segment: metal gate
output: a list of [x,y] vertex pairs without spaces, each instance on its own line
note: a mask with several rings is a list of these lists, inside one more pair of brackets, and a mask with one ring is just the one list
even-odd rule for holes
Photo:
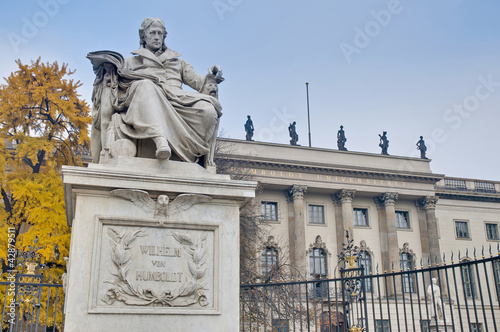
[[340,278],[315,280],[241,285],[240,292],[240,331],[319,331],[323,332],[340,331],[494,331],[500,330],[500,253],[485,255],[483,248],[480,258],[476,257],[475,250],[472,257],[458,255],[458,263],[452,259],[438,266],[423,268],[423,261],[420,267],[384,273],[375,270],[373,274],[364,275],[361,268],[356,265],[352,265],[340,270]]

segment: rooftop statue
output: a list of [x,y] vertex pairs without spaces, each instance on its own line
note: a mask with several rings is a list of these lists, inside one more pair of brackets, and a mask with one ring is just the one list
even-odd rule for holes
[[426,147],[424,139],[423,141],[423,136],[420,136],[420,140],[416,143],[418,151],[419,149],[420,151],[420,155],[421,159],[428,159],[426,156],[427,147]]
[[291,140],[290,141],[290,145],[296,146],[299,138],[297,133],[296,130],[296,123],[295,120],[292,124],[291,122],[288,128]]
[[246,133],[246,140],[249,141],[253,141],[252,138],[254,133],[254,129],[253,122],[251,119],[250,115],[248,115],[247,118],[247,120],[244,126]]
[[382,151],[381,152],[382,155],[388,155],[389,140],[388,140],[386,130],[385,132],[384,130],[382,135],[379,134],[380,140],[379,146],[380,146]]
[[347,141],[344,130],[343,129],[343,124],[342,126],[341,124],[340,129],[337,134],[337,141],[338,149],[341,151],[347,151],[346,147],[345,146],[346,141]]
[[[132,53],[132,57],[125,59],[118,53],[110,51],[91,52],[87,56],[92,63],[96,76],[93,93],[93,123],[91,143],[94,162],[101,162],[107,159],[119,156],[134,156],[202,163],[206,166],[213,166],[213,157],[218,126],[222,108],[218,101],[218,86],[223,80],[221,68],[216,65],[210,68],[207,75],[199,75],[188,62],[179,58],[180,54],[168,48],[164,41],[167,34],[163,20],[156,18],[145,18],[139,30],[140,48]],[[186,91],[181,88],[185,84],[197,91]]]

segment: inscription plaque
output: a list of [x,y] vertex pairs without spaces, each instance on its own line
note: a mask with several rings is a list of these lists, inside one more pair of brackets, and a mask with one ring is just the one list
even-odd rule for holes
[[98,230],[94,247],[94,269],[89,312],[174,313],[217,313],[218,289],[218,224],[175,222],[162,223],[157,220],[134,220],[103,218],[98,218]]

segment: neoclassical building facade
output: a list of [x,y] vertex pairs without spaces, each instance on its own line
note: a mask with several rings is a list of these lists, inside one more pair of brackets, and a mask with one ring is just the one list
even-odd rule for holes
[[500,182],[447,177],[443,174],[435,174],[430,169],[431,160],[415,158],[248,141],[223,139],[224,145],[230,147],[227,154],[221,153],[218,157],[231,163],[231,171],[249,175],[262,184],[263,190],[257,195],[255,203],[264,223],[270,225],[268,242],[260,244],[262,257],[260,268],[264,276],[282,255],[286,255],[294,269],[291,274],[299,278],[336,277],[338,273],[337,255],[341,252],[347,231],[361,251],[361,260],[368,272],[380,272],[410,268],[417,264],[425,266],[441,262],[443,255],[450,258],[453,251],[455,261],[472,256],[474,249],[479,250],[493,246],[495,250],[499,242],[500,204]]

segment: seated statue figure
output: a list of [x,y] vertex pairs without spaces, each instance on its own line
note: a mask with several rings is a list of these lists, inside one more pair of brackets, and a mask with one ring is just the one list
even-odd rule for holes
[[[218,101],[218,84],[224,80],[219,66],[210,67],[208,75],[197,74],[189,63],[179,58],[180,54],[166,47],[164,40],[167,34],[163,21],[158,18],[145,18],[139,30],[140,48],[132,53],[132,57],[125,59],[118,53],[110,51],[90,52],[87,57],[91,60],[96,76],[93,94],[93,123],[91,143],[93,162],[102,162],[117,156],[129,156],[197,162],[206,166],[213,166],[213,157],[219,121],[222,108]],[[197,91],[188,91],[181,89],[184,83]]]

